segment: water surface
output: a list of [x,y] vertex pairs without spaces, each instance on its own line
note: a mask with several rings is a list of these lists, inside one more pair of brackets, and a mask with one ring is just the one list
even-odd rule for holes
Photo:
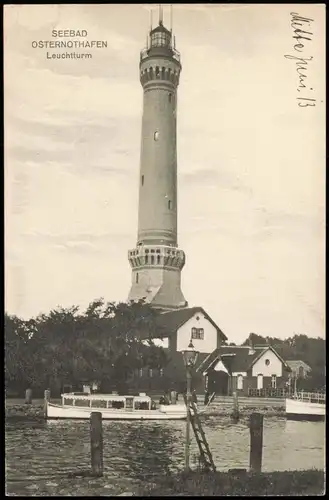
[[[124,491],[132,491],[138,485],[146,481],[152,482],[154,476],[171,471],[183,470],[184,464],[184,451],[185,421],[140,422],[136,421],[103,421],[104,459],[104,479],[69,478],[68,473],[80,470],[87,470],[90,466],[90,441],[88,421],[44,421],[28,419],[8,419],[6,423],[6,476],[7,494],[31,496],[62,495],[114,495]],[[315,468],[324,469],[324,455],[325,425],[321,422],[295,422],[277,418],[264,418],[263,454],[263,471],[288,470],[297,470]],[[246,420],[233,425],[227,417],[209,417],[204,420],[203,425],[218,471],[236,467],[248,467],[249,459],[249,431]],[[197,446],[193,436],[191,444],[191,462],[192,468],[197,466]]]

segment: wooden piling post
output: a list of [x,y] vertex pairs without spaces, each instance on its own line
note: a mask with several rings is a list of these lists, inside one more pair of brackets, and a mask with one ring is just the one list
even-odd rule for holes
[[238,421],[239,419],[239,410],[238,397],[237,392],[233,392],[233,410],[231,414],[231,419],[235,421]]
[[250,471],[254,472],[259,473],[261,472],[262,462],[263,434],[263,415],[258,413],[253,413],[250,417]]
[[25,404],[32,404],[32,390],[33,389],[29,388],[27,390],[26,388],[25,395]]
[[50,400],[50,390],[48,389],[44,391],[44,414],[46,418],[47,415],[47,402],[51,401]]
[[172,390],[170,394],[170,401],[172,405],[175,404],[176,404],[177,398],[177,394],[175,390]]
[[102,424],[102,416],[101,412],[92,412],[90,418],[90,426],[91,448],[91,462],[92,476],[99,477],[103,476],[103,447]]

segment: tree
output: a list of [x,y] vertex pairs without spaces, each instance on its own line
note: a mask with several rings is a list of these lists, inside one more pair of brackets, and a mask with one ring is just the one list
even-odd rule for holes
[[249,345],[250,343],[254,345],[261,344],[266,344],[266,337],[263,337],[254,333],[250,333],[248,337],[243,343],[242,345]]
[[13,389],[14,391],[26,389],[29,385],[33,384],[36,377],[33,359],[29,348],[33,324],[29,321],[25,321],[14,315],[9,315],[5,313],[4,332],[5,330],[5,383],[6,389]]
[[155,346],[152,339],[155,334],[158,338],[162,333],[157,324],[158,312],[142,302],[122,303],[106,302],[101,298],[90,303],[85,312],[81,313],[76,305],[67,309],[59,308],[25,322],[19,318],[7,316],[7,322],[5,327],[6,337],[6,382],[10,385],[17,384],[21,387],[31,383],[41,391],[48,387],[59,392],[63,384],[80,385],[84,382],[100,382],[104,386],[123,387],[135,369],[143,366],[158,367],[165,366],[167,359],[163,349]]

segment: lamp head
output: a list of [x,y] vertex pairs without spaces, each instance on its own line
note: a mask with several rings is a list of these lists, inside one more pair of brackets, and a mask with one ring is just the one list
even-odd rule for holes
[[195,364],[199,353],[195,350],[193,345],[192,340],[191,340],[188,346],[187,350],[182,351],[184,362],[186,368],[192,368]]

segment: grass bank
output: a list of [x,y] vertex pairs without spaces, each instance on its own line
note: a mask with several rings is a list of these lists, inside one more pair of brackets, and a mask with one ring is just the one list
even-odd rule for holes
[[[249,417],[252,413],[256,412],[262,414],[267,417],[285,417],[285,406],[279,407],[265,406],[261,407],[261,406],[254,407],[250,406],[246,407],[241,407],[240,405],[239,410],[240,416],[241,418],[245,417]],[[203,415],[210,416],[230,416],[233,410],[233,407],[230,408],[226,407],[222,408],[216,407],[218,408],[213,408],[209,407]]]
[[14,417],[17,418],[24,418],[28,417],[35,418],[35,417],[39,418],[44,417],[44,408],[42,400],[36,400],[31,404],[24,404],[24,402],[15,401],[7,400],[5,404],[5,417],[8,418]]
[[152,485],[146,485],[138,491],[136,491],[135,496],[200,496],[248,496],[315,495],[324,495],[325,490],[324,485],[325,478],[324,471],[312,469],[313,470],[295,471],[288,471],[256,474],[249,472],[240,473],[226,472],[208,472],[192,471],[188,473],[182,473],[165,476],[153,481]]

